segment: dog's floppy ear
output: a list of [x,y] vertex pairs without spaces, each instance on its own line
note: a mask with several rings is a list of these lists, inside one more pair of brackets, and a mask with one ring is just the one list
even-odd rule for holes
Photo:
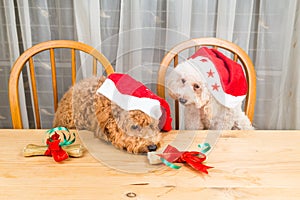
[[202,87],[202,91],[200,93],[196,93],[196,95],[195,104],[197,108],[200,108],[207,104],[210,99],[210,93],[207,87],[203,86],[205,87]]

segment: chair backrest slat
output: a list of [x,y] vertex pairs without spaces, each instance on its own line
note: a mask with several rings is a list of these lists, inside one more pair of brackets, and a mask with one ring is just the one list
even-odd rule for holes
[[[179,103],[176,99],[175,104],[175,121],[176,119],[175,123],[175,127],[177,131],[179,128]],[[177,53],[174,57],[174,68],[177,66],[179,61],[178,62],[179,58]]]
[[51,65],[52,81],[53,98],[54,107],[54,111],[56,111],[57,110],[58,102],[57,85],[56,72],[56,67],[55,56],[54,49],[52,48],[48,51],[50,51],[50,59]]
[[72,78],[72,85],[74,85],[76,81],[76,53],[74,48],[72,48],[71,51],[71,62]]
[[238,60],[238,55],[236,54],[235,53],[233,59],[236,63]]
[[34,62],[32,57],[30,57],[29,60],[30,75],[32,91],[34,112],[36,124],[36,126],[38,129],[41,128],[40,115],[39,111],[39,107],[37,91],[36,81],[35,74],[34,66]]
[[179,118],[180,118],[179,113],[179,104],[178,100],[175,100],[175,129],[178,130],[179,130],[179,123],[180,125]]
[[97,74],[97,60],[94,56],[93,59],[93,71],[92,73],[95,77]]
[[174,66],[175,68],[178,64],[178,55],[175,55],[174,58]]

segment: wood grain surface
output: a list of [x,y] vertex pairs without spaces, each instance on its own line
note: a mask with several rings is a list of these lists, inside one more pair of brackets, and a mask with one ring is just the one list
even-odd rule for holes
[[[215,168],[209,170],[209,175],[200,173],[184,165],[180,170],[175,170],[162,165],[149,166],[145,155],[129,155],[123,152],[114,152],[111,145],[98,140],[103,156],[98,157],[89,151],[89,142],[85,139],[81,140],[79,135],[77,142],[87,145],[87,150],[81,158],[71,158],[58,164],[50,157],[41,156],[33,157],[24,157],[22,153],[24,147],[28,144],[34,144],[41,145],[45,134],[45,130],[24,130],[0,129],[0,193],[1,199],[223,199],[300,199],[300,131],[219,131],[220,136],[208,157],[206,164]],[[173,131],[164,134],[163,145],[171,144],[181,149],[197,150],[197,145],[205,140],[209,134],[216,134],[212,131]],[[138,169],[143,166],[147,169],[142,170]]]

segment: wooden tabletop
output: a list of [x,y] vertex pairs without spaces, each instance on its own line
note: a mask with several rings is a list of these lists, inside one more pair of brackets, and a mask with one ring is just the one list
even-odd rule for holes
[[[145,155],[132,155],[116,150],[110,145],[97,140],[100,149],[103,149],[102,156],[97,157],[98,150],[91,148],[80,158],[72,158],[58,163],[54,161],[52,157],[41,156],[35,157],[24,157],[22,151],[27,144],[42,144],[46,130],[22,130],[0,129],[0,193],[1,199],[223,199],[300,199],[300,131],[219,131],[175,131],[165,134],[163,144],[171,144],[181,150],[197,150],[197,145],[207,140],[216,142],[208,156],[206,164],[215,168],[209,169],[209,175],[204,174],[184,165],[179,169],[175,170],[163,165],[150,165]],[[91,141],[79,136],[76,142],[89,145]],[[215,134],[221,136],[216,139],[208,137]]]

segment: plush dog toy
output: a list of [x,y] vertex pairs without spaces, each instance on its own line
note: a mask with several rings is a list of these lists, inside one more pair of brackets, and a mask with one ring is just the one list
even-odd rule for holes
[[172,129],[171,124],[170,109],[167,102],[154,94],[145,86],[128,75],[124,74],[113,73],[106,78],[102,77],[98,78],[94,77],[83,80],[77,83],[66,92],[59,103],[54,117],[53,126],[63,126],[71,129],[73,128],[89,130],[94,132],[95,136],[111,143],[118,149],[125,150],[131,153],[143,153],[156,150],[160,145],[161,135],[161,131],[168,131]]

